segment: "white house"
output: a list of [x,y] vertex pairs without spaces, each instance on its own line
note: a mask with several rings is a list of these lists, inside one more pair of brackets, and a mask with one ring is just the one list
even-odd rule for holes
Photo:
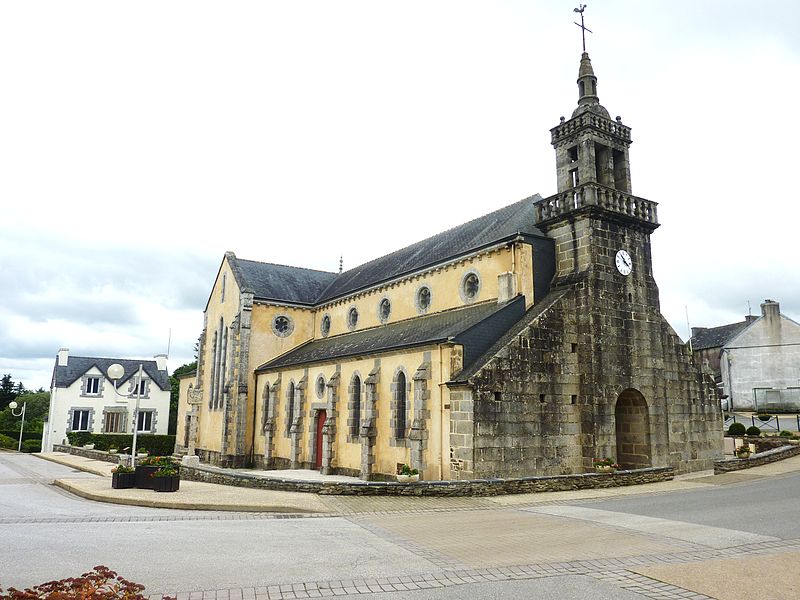
[[720,358],[721,376],[724,392],[729,396],[733,408],[737,410],[753,410],[770,412],[780,410],[800,410],[800,324],[781,314],[779,303],[772,300],[766,300],[761,305],[762,315],[751,322],[723,346]]
[[[68,349],[62,348],[58,353],[52,377],[49,416],[43,432],[42,452],[52,451],[53,445],[63,443],[70,431],[86,431],[94,433],[132,433],[134,422],[133,415],[136,403],[136,382],[139,366],[143,367],[140,395],[140,408],[136,421],[138,434],[167,434],[170,403],[170,388],[165,355],[156,355],[153,360],[143,360],[70,356]],[[108,367],[115,363],[123,366],[124,374],[116,383],[116,392],[112,381],[108,377]]]

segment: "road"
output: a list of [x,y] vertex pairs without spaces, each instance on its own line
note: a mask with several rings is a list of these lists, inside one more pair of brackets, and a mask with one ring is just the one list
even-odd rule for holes
[[[145,584],[149,594],[171,593],[187,599],[223,598],[227,600],[366,595],[368,600],[517,598],[604,599],[738,597],[708,592],[716,572],[734,593],[730,572],[746,573],[746,568],[731,569],[731,561],[743,560],[773,584],[774,598],[797,598],[800,582],[793,574],[785,581],[768,571],[800,559],[800,529],[796,499],[800,494],[800,473],[750,480],[735,474],[714,484],[698,482],[696,490],[595,501],[521,503],[514,497],[455,504],[452,508],[420,509],[411,498],[394,510],[351,512],[341,516],[304,516],[164,510],[93,503],[65,493],[49,484],[58,477],[96,477],[26,455],[0,453],[0,529],[3,548],[0,563],[0,585],[21,587],[78,574],[102,563],[131,580]],[[701,568],[703,574],[691,579],[694,568]]]

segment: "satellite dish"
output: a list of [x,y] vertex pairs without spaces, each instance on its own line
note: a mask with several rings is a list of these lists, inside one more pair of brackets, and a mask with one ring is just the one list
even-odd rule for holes
[[115,364],[110,365],[107,371],[108,376],[111,380],[115,381],[121,379],[125,372],[123,366],[117,363],[113,363]]

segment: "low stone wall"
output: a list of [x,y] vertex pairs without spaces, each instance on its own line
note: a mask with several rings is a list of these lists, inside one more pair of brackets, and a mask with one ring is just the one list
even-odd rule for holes
[[[123,457],[126,465],[129,461],[129,454],[110,454],[105,451],[65,445],[53,445],[53,452],[60,452],[97,460],[118,464]],[[142,460],[137,458],[137,461]]]
[[754,454],[745,459],[734,458],[715,461],[714,466],[714,473],[717,474],[741,470],[779,461],[793,456],[800,455],[800,446],[794,445],[788,445]]
[[71,454],[97,460],[114,463],[118,463],[121,454],[109,454],[108,452],[80,447],[64,445],[53,445],[53,451]]
[[423,481],[415,483],[381,482],[327,482],[266,478],[246,473],[235,473],[205,466],[193,467],[181,466],[181,479],[234,486],[274,490],[313,493],[324,495],[400,496],[450,497],[461,496],[484,496],[604,488],[643,484],[671,480],[675,476],[672,467],[650,468],[605,474],[593,473],[559,476],[528,477],[508,479],[479,479],[460,481]]

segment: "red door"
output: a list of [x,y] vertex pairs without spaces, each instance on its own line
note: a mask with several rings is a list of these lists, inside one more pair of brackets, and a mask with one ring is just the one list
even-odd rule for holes
[[325,409],[318,411],[316,433],[316,441],[315,464],[315,469],[321,469],[322,465],[323,441],[323,428],[327,417]]

